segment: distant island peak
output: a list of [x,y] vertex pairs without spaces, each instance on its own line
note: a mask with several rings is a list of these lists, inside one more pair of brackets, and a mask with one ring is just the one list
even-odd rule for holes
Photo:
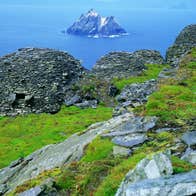
[[110,37],[110,38],[114,37],[118,37],[123,35],[127,35],[127,33],[125,29],[121,27],[121,25],[116,21],[114,16],[105,17],[101,16],[98,12],[93,9],[90,9],[86,14],[82,14],[80,18],[75,22],[67,29],[67,33],[70,34],[81,36],[85,36],[97,38],[102,37]]

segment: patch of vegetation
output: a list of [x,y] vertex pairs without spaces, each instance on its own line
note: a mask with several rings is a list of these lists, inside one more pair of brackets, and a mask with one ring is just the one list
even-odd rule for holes
[[98,136],[86,149],[86,151],[84,157],[78,162],[71,163],[71,164],[62,169],[63,171],[62,175],[58,179],[56,185],[57,189],[63,190],[65,194],[76,195],[92,195],[96,190],[99,185],[102,181],[104,177],[108,175],[110,170],[118,164],[119,164],[120,160],[113,157],[112,154],[113,145],[110,140],[106,139],[102,139]]
[[99,78],[94,75],[89,75],[91,74],[87,75],[78,83],[76,84],[72,87],[72,90],[78,93],[81,97],[89,99],[95,99],[99,101],[101,103],[106,106],[112,106],[116,103],[115,102],[114,98],[109,95],[109,91],[111,84],[109,81],[102,79]]
[[97,161],[93,161],[88,163],[78,162],[70,164],[67,168],[64,169],[62,174],[60,178],[58,180],[56,185],[57,189],[63,190],[65,194],[76,195],[84,195],[89,196],[93,195],[93,194],[105,176],[107,176],[109,172],[117,163],[118,162],[112,159],[102,159],[104,160]]
[[161,87],[159,91],[154,93],[149,99],[147,104],[146,105],[146,114],[149,115],[156,116],[160,117],[161,120],[165,122],[179,122],[182,120],[187,120],[196,116],[196,101],[195,103],[196,98],[195,94],[188,88],[183,86],[177,85],[166,85]]
[[134,168],[142,159],[146,157],[146,155],[150,155],[155,152],[160,152],[164,151],[170,147],[173,143],[174,138],[176,138],[175,133],[165,132],[163,132],[158,134],[156,133],[149,133],[148,137],[151,138],[151,141],[145,143],[140,147],[136,150],[134,152],[132,156],[127,159],[121,159],[121,162],[116,166],[112,168],[109,174],[103,181],[100,185],[95,193],[95,196],[108,196],[115,195],[116,192],[120,184],[125,176],[129,170],[134,169]]
[[182,173],[184,172],[188,172],[194,169],[196,169],[196,166],[195,166],[190,163],[186,161],[182,160],[179,158],[175,156],[172,156],[171,158],[173,169],[174,174]]
[[193,48],[191,53],[193,58],[196,58],[196,48]]
[[121,78],[115,78],[113,81],[114,85],[120,90],[121,90],[127,85],[129,85],[135,83],[142,83],[148,80],[152,79],[156,79],[161,71],[164,70],[162,69],[168,66],[168,65],[149,64],[145,65],[147,66],[147,70],[145,70],[145,71],[140,74],[142,75],[136,76],[135,76],[127,78],[119,79]]
[[11,118],[6,117],[0,120],[0,168],[7,166],[12,161],[25,156],[46,145],[62,141],[67,138],[71,135],[75,133],[83,131],[90,125],[96,122],[108,120],[112,117],[112,109],[100,106],[96,109],[80,109],[76,107],[62,107],[61,111],[55,115],[47,114],[33,114]]
[[114,144],[108,139],[102,139],[99,137],[96,139],[90,144],[89,145],[86,151],[85,156],[80,160],[83,162],[90,162],[95,161],[102,160],[106,158],[112,153]]
[[120,164],[115,167],[111,170],[109,175],[105,178],[98,188],[94,195],[97,196],[110,196],[115,195],[116,192],[121,182],[130,169],[133,169],[137,164],[140,161],[146,156],[145,151],[144,153],[136,154],[132,156],[127,159],[122,160]]
[[141,108],[141,113],[145,115],[157,116],[160,117],[160,121],[164,123],[168,123],[180,125],[184,125],[190,119],[195,118],[196,114],[196,71],[195,66],[196,68],[196,61],[194,57],[193,59],[194,53],[187,55],[182,61],[178,70],[176,78],[170,79],[165,80],[160,83],[159,90],[150,96],[147,103],[145,107]]

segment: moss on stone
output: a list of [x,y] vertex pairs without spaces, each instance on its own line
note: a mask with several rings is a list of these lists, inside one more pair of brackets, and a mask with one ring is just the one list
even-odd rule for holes
[[190,163],[186,161],[182,160],[179,158],[175,156],[172,156],[171,158],[174,174],[176,174],[186,172],[188,172],[194,169],[196,169],[196,166],[195,166]]
[[16,188],[15,190],[9,193],[8,192],[8,196],[13,196],[19,194],[17,193],[21,193],[34,187],[39,185],[45,181],[46,179],[50,178],[54,178],[60,175],[61,173],[61,169],[59,168],[54,168],[56,169],[46,171],[42,173],[35,178],[27,181],[21,185],[17,187]]

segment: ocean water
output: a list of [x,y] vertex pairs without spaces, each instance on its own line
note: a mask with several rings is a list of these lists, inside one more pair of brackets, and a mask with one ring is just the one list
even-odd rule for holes
[[0,56],[13,52],[19,48],[26,47],[43,47],[52,48],[68,52],[81,61],[84,66],[90,69],[100,57],[112,51],[128,51],[130,52],[141,49],[154,49],[160,51],[162,55],[165,55],[166,49],[174,42],[175,38],[186,25],[196,23],[196,10],[164,9],[134,9],[130,7],[120,9],[117,7],[94,7],[101,15],[108,16],[112,15],[116,17],[117,21],[126,29],[129,34],[130,35],[118,38],[99,38],[99,39],[84,37],[80,37],[63,34],[62,31],[69,27],[81,14],[86,12],[92,7],[88,6],[78,6],[74,7],[64,6],[50,6],[18,5],[4,5],[0,5]]

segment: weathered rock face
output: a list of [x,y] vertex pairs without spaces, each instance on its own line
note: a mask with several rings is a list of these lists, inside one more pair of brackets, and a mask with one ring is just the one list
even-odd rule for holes
[[25,48],[27,49],[21,49],[14,53],[0,58],[0,95],[1,93],[0,102],[0,115],[14,115],[34,112],[35,113],[46,112],[50,113],[54,113],[58,111],[63,101],[64,94],[66,93],[66,89],[80,78],[84,71],[84,70],[80,64],[80,62],[67,53],[57,51],[49,49]]
[[182,140],[190,147],[194,146],[195,144],[196,146],[196,131],[191,131],[186,133],[182,136]]
[[91,71],[95,74],[103,78],[112,78],[116,77],[119,78],[132,76],[140,74],[145,68],[146,70],[145,64],[163,64],[165,60],[161,56],[159,52],[151,50],[141,50],[133,53],[125,52],[112,52],[104,56],[99,60],[97,62]]
[[195,25],[190,25],[184,28],[177,38],[173,46],[172,46],[167,50],[166,59],[167,63],[172,65],[174,66],[178,66],[179,63],[181,58],[189,51],[194,47],[196,47],[196,25],[194,24]]
[[129,171],[122,182],[115,196],[136,196],[134,195],[141,196],[159,196],[157,195],[166,196],[181,196],[194,195],[196,192],[196,170],[187,173],[181,174],[173,175],[173,169],[172,164],[170,158],[170,151],[166,151],[166,152],[153,155],[151,158],[146,158],[140,161],[134,169]]
[[186,133],[182,136],[182,140],[188,147],[187,149],[181,158],[184,160],[185,160],[195,165],[196,163],[196,131],[190,131]]
[[147,132],[156,125],[157,119],[156,117],[137,117],[133,115],[131,115],[129,120],[123,123],[119,126],[109,130],[108,133],[102,134],[102,137],[106,137],[111,138],[113,143],[119,146],[124,147],[131,148],[143,143],[148,139],[147,136]]
[[157,89],[157,83],[155,80],[151,80],[143,83],[137,83],[126,86],[122,91],[121,94],[116,97],[117,102],[119,103],[115,109],[114,110],[114,116],[116,116],[127,112],[133,108],[134,108],[143,104],[146,103],[149,96],[150,95]]
[[194,165],[196,165],[196,150],[193,150],[190,148],[189,147],[181,158],[182,159],[191,163]]
[[[129,171],[124,180],[121,184],[116,194],[116,196],[128,196],[129,188],[131,185],[145,179],[151,179],[160,178],[161,176],[170,175],[174,172],[173,171],[172,164],[171,164],[169,152],[165,153],[155,154],[151,159],[147,158],[144,159],[137,164],[136,168],[130,171]],[[139,194],[134,194],[137,195]]]
[[143,180],[139,182],[133,184],[129,186],[126,190],[121,196],[172,196],[182,196],[195,195],[196,193],[196,170],[193,170],[193,171],[186,173],[165,177],[160,178]]

